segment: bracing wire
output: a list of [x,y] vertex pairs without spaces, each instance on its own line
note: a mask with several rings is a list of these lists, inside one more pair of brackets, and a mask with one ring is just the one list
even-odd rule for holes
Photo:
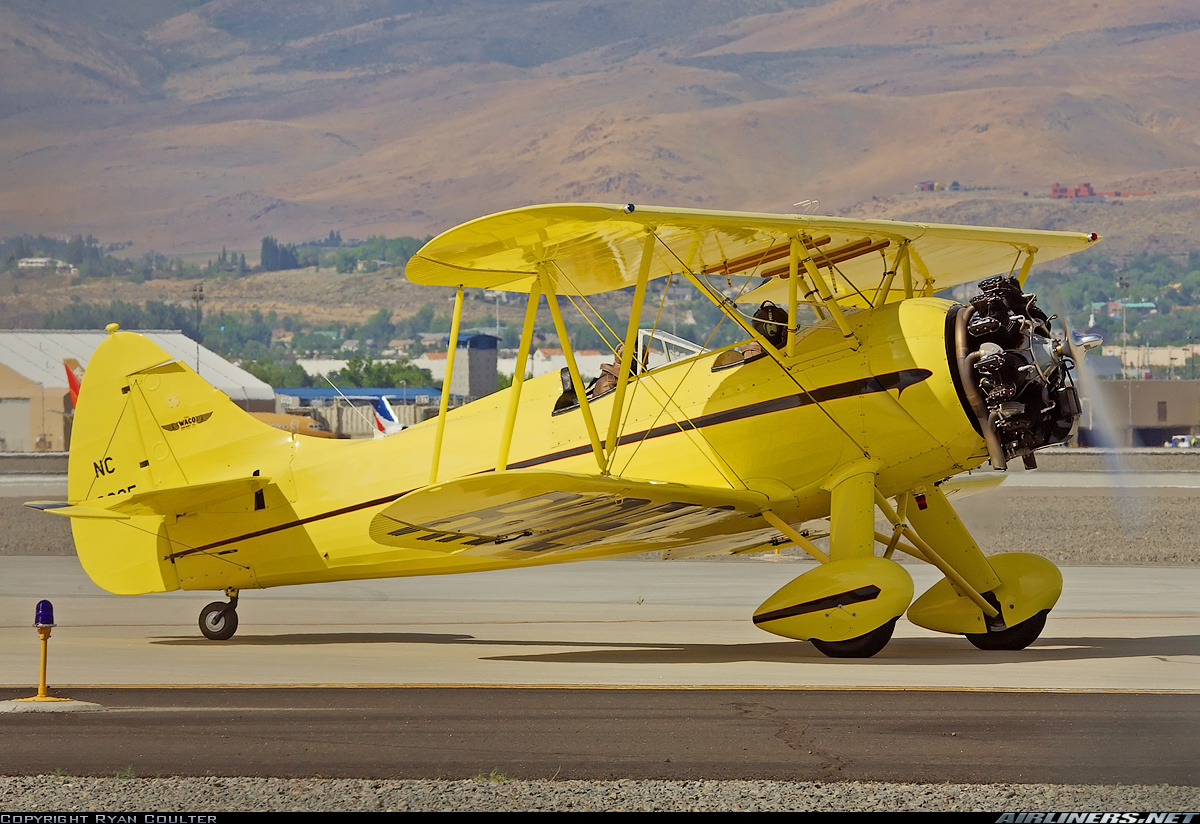
[[[799,380],[793,372],[785,367],[778,359],[777,354],[767,349],[769,355],[779,366],[784,375],[810,400],[845,437],[859,449],[865,457],[870,457],[869,451],[858,442],[851,433],[847,431],[825,407]],[[664,240],[656,232],[656,237],[659,243],[668,250],[682,268],[691,274],[696,275]],[[721,306],[731,302],[723,298],[716,303]],[[735,304],[731,304],[734,311],[740,313]],[[712,290],[711,285],[707,287]]]
[[[616,352],[616,344],[610,343],[607,337],[596,325],[582,309],[575,303],[574,296],[570,295],[566,295],[567,299],[580,315],[589,325],[597,335],[611,351]],[[606,330],[614,336],[619,342],[619,338],[604,319],[602,315],[582,296],[580,296],[588,307],[594,313]]]
[[[632,462],[651,431],[668,411],[668,406],[674,409],[682,420],[692,424],[690,428],[685,428],[679,420],[672,421],[682,434],[689,436],[693,433],[706,443],[714,454],[720,455],[708,439],[678,404],[674,402],[674,393],[666,390],[650,372],[646,371],[645,378],[653,381],[655,387],[664,393],[667,399],[659,404],[659,411],[642,437],[634,446],[628,460]],[[746,484],[723,456],[719,465],[706,451],[697,447],[701,454],[719,474],[729,480],[728,476],[732,475],[743,488]],[[670,273],[651,330],[651,340],[657,330],[669,288],[675,275]],[[680,386],[698,362],[693,358],[680,382]],[[724,319],[723,315],[705,342],[705,349]],[[642,382],[638,381],[632,385],[635,394]],[[629,408],[632,408],[633,395],[631,392]]]
[[[837,273],[867,305],[871,305],[871,303],[853,281],[834,263],[832,263],[826,251],[822,249],[818,248],[818,252],[832,271]],[[884,260],[886,269],[886,257]]]
[[[599,338],[614,352],[621,339],[620,335],[612,328],[604,318],[601,312],[594,307],[580,290],[576,290],[580,299],[595,316],[617,343],[615,344],[610,343],[607,336],[601,332],[588,316],[575,301],[575,296],[569,294],[565,296],[574,308],[596,333]],[[552,260],[552,264],[566,283],[574,285],[567,273]]]

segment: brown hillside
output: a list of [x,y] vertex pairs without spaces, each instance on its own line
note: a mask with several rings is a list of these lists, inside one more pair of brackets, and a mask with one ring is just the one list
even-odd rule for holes
[[[1040,225],[1076,214],[1040,199],[1054,182],[1157,191],[1159,196],[1093,212],[1113,216],[1111,242],[1136,244],[1153,234],[1184,245],[1198,233],[1192,205],[1200,189],[1200,10],[1184,0],[955,3],[950,0],[678,2],[639,0],[426,4],[389,0],[337,5],[308,0],[244,2],[8,0],[0,14],[0,234],[91,232],[104,240],[134,240],[136,251],[204,254],[225,246],[255,255],[264,234],[299,242],[338,229],[344,237],[431,233],[487,212],[533,203],[568,200],[638,202],[776,211],[813,197],[825,212],[922,216]],[[921,179],[956,180],[973,190],[953,198],[913,198],[913,184]]]

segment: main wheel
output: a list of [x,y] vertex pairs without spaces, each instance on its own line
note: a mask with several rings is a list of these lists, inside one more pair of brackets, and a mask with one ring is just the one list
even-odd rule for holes
[[1036,614],[1030,618],[1011,627],[997,632],[966,634],[966,638],[975,646],[982,650],[1016,651],[1024,649],[1036,640],[1044,628],[1049,610],[1047,609]]
[[210,640],[227,640],[235,634],[238,624],[237,612],[228,602],[211,602],[201,610],[199,618],[199,627],[203,635]]
[[891,639],[898,618],[894,618],[876,629],[855,638],[842,641],[824,641],[816,639],[811,639],[812,644],[824,655],[835,658],[866,658],[871,657],[881,651]]

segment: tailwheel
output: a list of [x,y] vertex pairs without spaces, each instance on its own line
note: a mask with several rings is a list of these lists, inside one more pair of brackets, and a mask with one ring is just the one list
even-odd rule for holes
[[890,640],[893,634],[897,618],[893,618],[878,628],[858,637],[841,641],[824,641],[816,639],[811,639],[812,644],[824,655],[834,658],[870,658],[882,650]]
[[210,640],[227,640],[235,634],[238,624],[235,599],[228,602],[213,602],[207,605],[201,610],[199,618],[199,627],[203,635]]
[[1037,639],[1044,628],[1049,610],[1048,608],[1011,627],[995,632],[966,634],[966,638],[975,646],[982,650],[1015,651],[1025,649]]

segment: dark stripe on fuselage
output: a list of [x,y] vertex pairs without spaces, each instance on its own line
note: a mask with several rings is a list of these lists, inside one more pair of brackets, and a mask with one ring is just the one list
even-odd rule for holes
[[240,541],[271,534],[333,517],[354,512],[392,502],[413,490],[398,493],[329,511],[315,515],[247,533],[165,556],[165,560],[172,560],[192,554],[203,552]]
[[[933,373],[927,369],[908,369],[881,375],[862,378],[713,413],[621,436],[618,444],[623,445],[666,436],[689,430],[694,430],[815,404],[896,389],[902,393],[904,389],[928,379]],[[168,560],[207,551],[238,542],[392,502],[414,490],[402,492],[255,531],[168,555]],[[507,469],[527,468],[592,453],[591,445],[587,444],[508,464]]]
[[[899,391],[930,378],[932,371],[925,369],[909,369],[882,375],[858,379],[815,389],[811,391],[777,398],[655,427],[645,431],[623,435],[619,439],[619,445],[623,445],[721,424],[825,402],[895,389]],[[591,453],[591,445],[587,444],[506,465],[508,469],[521,469]]]

